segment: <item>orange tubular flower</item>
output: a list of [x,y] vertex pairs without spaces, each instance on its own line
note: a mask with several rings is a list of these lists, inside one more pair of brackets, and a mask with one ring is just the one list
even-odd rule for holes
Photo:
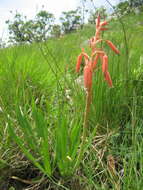
[[89,91],[91,89],[92,85],[92,70],[90,66],[88,65],[87,64],[84,68],[84,84],[85,88]]
[[108,57],[109,56],[105,55],[103,57],[102,70],[103,74],[104,73],[108,71]]
[[112,42],[108,40],[106,40],[106,42],[109,46],[116,54],[120,54],[119,50],[118,50]]
[[81,63],[82,63],[82,57],[84,57],[86,62],[86,60],[89,61],[89,57],[86,53],[82,52],[85,50],[83,49],[81,54],[79,55],[77,59],[76,70],[77,74],[79,72]]
[[108,24],[108,22],[106,21],[103,22],[102,23],[101,21],[100,26],[104,26]]
[[113,86],[112,81],[110,75],[108,71],[108,57],[102,47],[100,48],[97,47],[98,43],[104,42],[105,41],[110,48],[117,54],[121,54],[120,53],[119,51],[111,41],[102,39],[101,36],[101,32],[105,30],[107,30],[109,29],[103,26],[109,25],[107,21],[100,22],[100,16],[98,16],[96,20],[96,31],[95,36],[91,37],[91,38],[89,41],[89,45],[91,49],[91,56],[88,56],[84,51],[84,49],[82,49],[82,53],[78,56],[77,60],[76,71],[79,72],[82,59],[83,56],[84,58],[84,65],[85,63],[84,72],[84,83],[85,87],[87,90],[91,89],[92,85],[92,76],[93,72],[97,65],[98,61],[98,59],[102,60],[100,61],[102,65],[102,71],[104,75],[104,77],[110,87],[112,87]]
[[82,52],[78,57],[77,59],[76,70],[77,74],[79,72],[81,63],[82,61]]

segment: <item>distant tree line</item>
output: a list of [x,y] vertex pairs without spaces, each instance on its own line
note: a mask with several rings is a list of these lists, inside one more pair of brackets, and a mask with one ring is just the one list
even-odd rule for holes
[[45,10],[41,10],[40,12],[36,14],[35,18],[27,21],[27,17],[22,15],[22,14],[16,12],[12,20],[7,20],[6,23],[8,25],[9,35],[10,33],[9,41],[15,43],[23,43],[28,42],[28,43],[45,41],[49,37],[58,37],[63,33],[68,33],[72,31],[77,29],[81,24],[81,18],[79,14],[78,10],[74,10],[66,12],[63,12],[61,18],[60,16],[61,25],[57,24],[54,23],[55,19],[54,15]]
[[[8,25],[9,35],[9,41],[13,43],[26,43],[41,42],[46,40],[50,37],[58,37],[62,34],[65,34],[83,27],[85,23],[85,21],[92,24],[95,24],[95,20],[98,14],[100,14],[101,18],[105,18],[107,16],[107,12],[105,8],[105,7],[96,8],[94,2],[94,0],[80,0],[80,8],[79,6],[76,10],[66,11],[62,12],[60,19],[60,24],[55,24],[55,18],[53,14],[45,10],[42,10],[37,13],[33,19],[28,20],[27,17],[17,12],[13,14],[13,12],[10,13],[14,15],[12,20],[7,20],[6,23]],[[143,10],[143,0],[126,0],[124,1],[120,1],[117,6],[116,4],[115,10],[122,14],[126,13],[127,14],[133,10],[133,8],[137,8],[138,7]],[[84,19],[88,17],[88,20]]]
[[128,14],[131,13],[135,13],[137,9],[139,11],[137,12],[142,12],[143,10],[143,0],[122,0],[124,1],[120,1],[117,5],[115,9],[116,11],[122,15]]
[[92,24],[96,23],[95,22],[95,19],[99,13],[100,11],[100,15],[104,17],[108,14],[106,14],[106,10],[104,7],[96,8],[90,8],[90,11],[88,10],[86,2],[92,0],[81,0],[81,6],[74,10],[62,12],[60,19],[59,17],[60,23],[61,24],[55,24],[55,18],[53,14],[45,10],[42,10],[37,13],[33,19],[28,20],[27,17],[17,12],[15,13],[11,12],[12,16],[13,15],[12,19],[6,21],[7,26],[8,24],[9,36],[9,42],[14,43],[29,43],[46,41],[49,37],[58,37],[64,34],[66,34],[76,30],[80,28],[82,28],[85,23],[85,17],[87,17],[87,12],[88,14],[88,22]]

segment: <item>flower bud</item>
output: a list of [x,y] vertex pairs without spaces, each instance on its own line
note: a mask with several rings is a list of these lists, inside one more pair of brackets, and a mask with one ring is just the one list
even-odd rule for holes
[[84,68],[84,85],[87,90],[90,90],[92,86],[92,70],[90,66],[88,65],[87,64]]
[[120,54],[119,50],[118,50],[112,42],[108,40],[106,40],[106,42],[109,46],[116,54]]
[[109,56],[105,55],[103,57],[102,70],[103,74],[104,73],[108,71],[108,57]]

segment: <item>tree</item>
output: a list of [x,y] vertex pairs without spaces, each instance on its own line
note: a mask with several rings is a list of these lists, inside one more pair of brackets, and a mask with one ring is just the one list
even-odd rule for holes
[[54,22],[54,15],[46,11],[43,10],[39,12],[33,20],[27,20],[27,18],[18,13],[15,14],[13,19],[12,21],[10,20],[6,21],[6,24],[8,24],[8,26],[10,37],[10,41],[13,42],[20,43],[25,42],[23,43],[27,42],[31,43],[35,41],[37,42],[44,41],[47,39],[51,29]]
[[115,10],[118,11],[121,15],[125,14],[123,15],[130,13],[131,12],[135,12],[136,7],[140,12],[143,11],[143,0],[125,0],[127,1],[122,1],[118,4],[117,5]]
[[71,10],[73,11],[63,12],[62,11],[62,16],[60,18],[62,25],[62,29],[64,33],[68,33],[72,31],[77,29],[81,24],[81,17],[79,13],[78,14],[78,10]]
[[143,0],[129,0],[129,3],[130,7],[134,8],[137,7],[143,6]]
[[35,30],[36,30],[37,41],[45,41],[47,38],[48,34],[50,34],[52,27],[52,26],[54,23],[54,21],[55,19],[53,14],[48,12],[44,10],[40,11],[36,16],[36,26]]
[[6,24],[8,24],[8,26],[10,37],[10,41],[15,42],[25,42],[25,29],[24,25],[25,21],[25,16],[24,18],[21,14],[17,13],[16,13],[14,17],[14,20],[12,21],[8,20],[7,19]]
[[116,11],[120,13],[121,15],[126,14],[128,14],[130,12],[129,5],[129,1],[125,1],[123,2],[119,2],[121,3],[117,4],[116,9]]
[[1,49],[6,47],[6,43],[1,39],[3,38],[0,38],[0,49]]
[[56,24],[52,26],[51,35],[54,37],[60,37],[61,33],[61,26],[57,24]]

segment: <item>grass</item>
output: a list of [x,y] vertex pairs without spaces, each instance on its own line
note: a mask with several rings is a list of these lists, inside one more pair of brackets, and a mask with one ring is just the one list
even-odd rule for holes
[[[109,89],[105,83],[101,72],[96,72],[94,77],[93,92],[93,100],[89,117],[89,122],[88,137],[86,140],[86,151],[77,171],[72,171],[77,155],[80,141],[85,103],[85,94],[83,88],[75,82],[79,75],[75,73],[75,65],[77,56],[80,52],[80,47],[84,47],[87,52],[88,50],[87,40],[94,34],[94,26],[85,26],[84,29],[67,35],[59,39],[50,39],[45,44],[21,45],[0,50],[0,139],[0,189],[6,190],[15,189],[53,189],[57,190],[64,189],[106,190],[110,189],[141,190],[143,185],[142,178],[142,148],[143,150],[142,130],[143,122],[142,118],[143,112],[142,106],[143,83],[142,36],[143,26],[137,23],[141,22],[142,16],[131,15],[121,18],[125,25],[129,53],[127,56],[123,30],[120,23],[115,20],[110,23],[110,30],[105,33],[105,37],[113,41],[121,52],[121,56],[116,56],[108,49],[106,49],[109,55],[109,69],[113,82],[114,88]],[[113,174],[111,166],[115,166],[116,174]],[[111,155],[115,164],[108,159]]]

